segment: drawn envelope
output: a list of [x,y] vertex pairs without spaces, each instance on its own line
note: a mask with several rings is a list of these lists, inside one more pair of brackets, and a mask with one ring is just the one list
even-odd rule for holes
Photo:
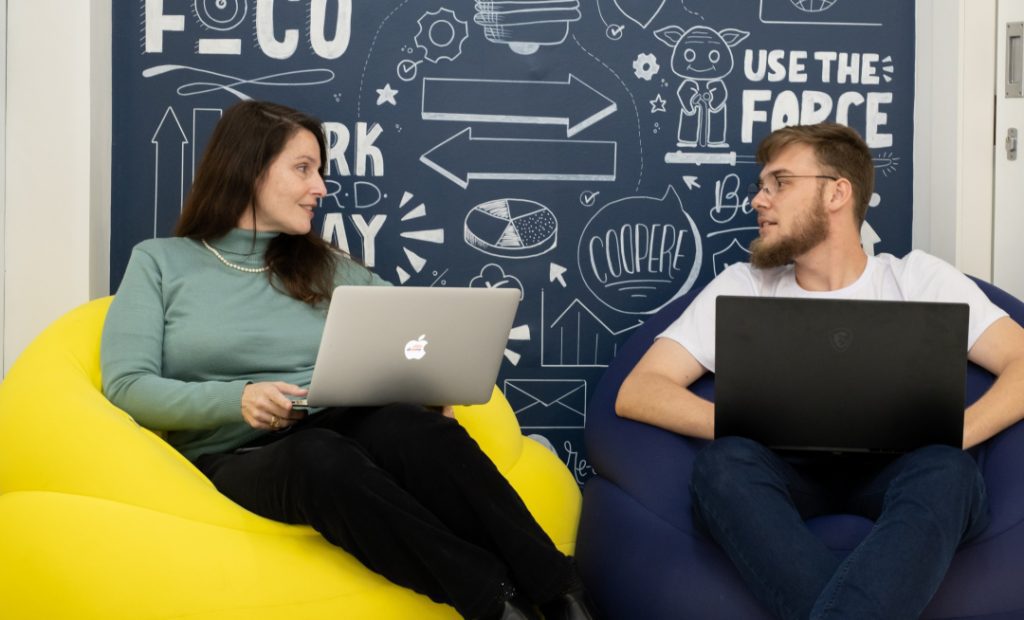
[[504,392],[522,428],[584,428],[587,399],[587,385],[585,380],[579,379],[552,380],[538,379],[506,379]]

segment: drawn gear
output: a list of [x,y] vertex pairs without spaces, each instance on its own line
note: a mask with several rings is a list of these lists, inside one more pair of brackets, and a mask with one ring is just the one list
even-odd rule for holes
[[[455,61],[461,53],[463,44],[468,38],[468,25],[466,21],[460,20],[451,9],[441,8],[436,11],[424,13],[417,21],[419,29],[414,38],[416,46],[424,50],[424,59],[435,64],[441,60]],[[439,25],[445,25],[450,31],[450,39],[445,42],[434,41],[431,36],[432,29]]]
[[646,53],[640,53],[632,63],[632,67],[637,78],[650,82],[654,75],[658,73],[660,67],[654,54]]

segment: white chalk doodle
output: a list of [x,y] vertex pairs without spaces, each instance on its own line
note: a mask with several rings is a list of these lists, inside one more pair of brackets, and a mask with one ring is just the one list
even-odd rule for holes
[[738,155],[735,151],[723,152],[692,152],[674,151],[666,153],[664,159],[665,163],[676,164],[699,165],[726,165],[735,166],[738,164],[750,164],[752,165],[757,163],[755,157],[751,155]]
[[666,112],[666,106],[667,102],[660,93],[656,95],[655,99],[649,101],[651,108],[651,113],[662,112]]
[[376,184],[372,182],[363,180],[357,180],[353,182],[352,195],[355,209],[364,209],[373,207],[380,203],[386,196]]
[[424,78],[421,115],[425,120],[553,125],[566,126],[567,137],[571,137],[614,113],[618,109],[615,102],[570,72],[566,81],[539,81],[441,78]]
[[749,36],[749,32],[728,28],[719,31],[703,26],[695,26],[687,30],[671,24],[654,32],[659,41],[673,48],[671,66],[673,73],[684,79],[676,92],[681,106],[677,145],[682,148],[729,148],[726,139],[728,93],[723,79],[731,73],[734,67],[733,48]]
[[579,452],[570,441],[565,441],[563,446],[566,451],[566,466],[573,472],[574,478],[578,485],[583,485],[587,479],[596,473],[594,469],[585,458],[581,457]]
[[733,264],[749,262],[750,253],[741,243],[738,239],[733,238],[730,244],[712,255],[712,262],[716,276],[720,274],[728,267]]
[[423,50],[425,60],[435,64],[443,60],[448,61],[455,61],[461,54],[463,45],[468,37],[468,22],[459,19],[453,10],[446,8],[441,8],[435,11],[423,13],[417,21],[418,30],[413,40],[418,48]]
[[547,253],[557,246],[558,220],[547,206],[533,201],[514,198],[505,198],[490,201],[475,206],[468,212],[464,222],[464,241],[471,247],[485,254],[510,259],[524,259]]
[[517,54],[528,55],[535,53],[543,46],[556,46],[564,42],[568,35],[571,23],[580,20],[581,16],[579,0],[521,0],[517,2],[494,0],[476,0],[474,7],[475,11],[474,22],[483,28],[485,38],[492,43],[508,45],[509,49]]
[[552,262],[549,266],[549,281],[553,282],[557,281],[563,288],[567,287],[565,276],[568,270],[567,268]]
[[881,173],[883,176],[888,177],[894,174],[899,166],[900,162],[900,158],[892,153],[890,151],[876,155],[873,159],[873,161],[876,171]]
[[[510,343],[527,341],[531,340],[531,332],[528,324],[512,327],[508,339]],[[504,356],[512,365],[517,366],[521,359],[521,355],[507,347],[504,352]]]
[[208,29],[222,32],[231,30],[242,24],[246,18],[248,10],[248,0],[194,0],[192,11],[198,21]]
[[560,456],[557,451],[552,442],[544,436],[540,434],[530,434],[525,436],[526,437],[537,442],[546,449],[556,456]]
[[196,67],[173,64],[163,64],[144,69],[141,75],[145,78],[151,78],[178,71],[194,72],[217,78],[224,82],[199,81],[186,83],[176,89],[177,94],[183,96],[196,96],[222,90],[231,94],[242,100],[252,100],[250,96],[240,91],[237,87],[245,85],[275,87],[293,87],[319,85],[331,82],[336,74],[328,69],[308,69],[282,72],[249,79],[241,78]]
[[502,266],[495,263],[488,263],[480,270],[479,274],[471,279],[469,283],[469,287],[474,288],[514,288],[520,291],[520,301],[525,297],[523,283],[517,277],[507,274]]
[[[332,211],[323,216],[321,237],[343,251],[361,258],[367,267],[374,267],[377,262],[377,240],[386,222],[395,220],[391,214],[377,213],[370,215]],[[375,184],[365,181],[356,181],[353,186],[352,197],[356,209],[365,209],[376,205],[386,196]],[[414,273],[422,273],[428,261],[407,246],[400,247],[409,265],[396,265],[396,272],[400,283],[405,284],[411,277],[410,270]],[[399,232],[397,237],[413,241],[441,245],[444,240],[444,228],[418,228]],[[405,212],[398,220],[402,224],[427,216],[427,209],[425,203],[420,203],[413,209]],[[400,212],[413,202],[411,193],[404,192],[397,208]],[[351,251],[353,240],[359,240],[362,252],[358,253]],[[340,192],[340,183],[337,191],[333,195],[334,204],[343,204],[337,197]],[[335,182],[329,179],[327,183],[333,191]],[[414,217],[403,217],[409,213],[415,213]]]
[[861,243],[865,253],[869,256],[874,256],[876,253],[875,246],[882,241],[882,239],[870,224],[865,220],[862,224],[861,231]]
[[608,141],[555,140],[503,138],[474,138],[472,128],[468,127],[429,150],[420,157],[421,162],[464,189],[475,179],[514,181],[616,181],[617,142]]
[[393,106],[397,106],[395,96],[399,91],[391,87],[390,82],[380,89],[376,89],[378,96],[376,103],[379,107],[385,103],[388,103]]
[[580,204],[585,207],[593,207],[596,203],[597,198],[600,193],[599,191],[594,191],[584,190],[580,195],[579,200]]
[[546,367],[606,368],[618,351],[618,345],[624,335],[643,324],[641,319],[620,329],[614,329],[601,319],[584,303],[579,298],[574,298],[571,303],[548,324],[546,320],[546,303],[544,289],[541,289],[541,366]]
[[577,263],[584,282],[590,292],[605,305],[618,312],[628,314],[651,314],[692,288],[700,272],[703,259],[702,236],[694,220],[685,209],[675,188],[669,185],[663,197],[630,196],[610,202],[599,210],[584,227],[577,250]]
[[752,213],[751,199],[746,192],[747,188],[743,186],[739,176],[733,172],[715,182],[715,203],[710,212],[711,219],[718,224],[724,224],[733,220],[737,214],[746,215]]
[[643,180],[645,165],[644,144],[643,135],[640,128],[640,117],[639,110],[634,96],[625,82],[605,61],[599,58],[579,42],[575,35],[573,35],[573,41],[581,51],[598,63],[618,81],[628,95],[630,99],[635,121],[635,127],[639,151],[639,156],[638,160],[640,165],[636,182],[634,186],[635,190],[638,190]]
[[[341,183],[333,179],[324,179],[325,186],[327,190],[326,194],[318,201],[321,207],[340,210],[345,208],[345,204],[342,200],[341,196],[343,188]],[[329,202],[333,202],[333,207],[329,207],[324,203]]]
[[[170,235],[180,215],[185,194],[186,166],[185,150],[189,140],[173,108],[168,106],[150,140],[154,146],[153,229],[153,237],[166,236]],[[172,187],[171,191],[161,190],[162,185]]]
[[197,55],[241,55],[241,39],[214,39],[202,38],[197,41],[196,48]]
[[637,55],[632,64],[635,76],[639,79],[646,81],[651,81],[654,75],[659,72],[660,66],[655,55],[650,53],[641,53]]
[[665,5],[666,0],[614,0],[615,5],[623,15],[643,29],[646,29],[657,16]]
[[504,383],[504,394],[518,420],[521,427],[535,429],[581,429],[585,426],[587,401],[587,382],[582,379],[506,379]]
[[[882,26],[881,22],[871,19],[883,13],[887,6],[883,0],[760,0],[759,18],[762,23],[819,26]],[[839,3],[845,1],[845,7]]]
[[608,39],[613,41],[617,41],[621,39],[624,33],[625,29],[622,24],[609,22],[605,16],[601,5],[603,0],[595,0],[595,4],[599,18],[605,27],[605,34]]

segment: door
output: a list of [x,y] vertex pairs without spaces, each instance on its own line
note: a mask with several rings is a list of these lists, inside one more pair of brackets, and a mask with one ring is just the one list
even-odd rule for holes
[[993,252],[993,283],[1024,300],[1024,83],[1021,78],[1024,71],[1024,0],[998,0],[997,29],[995,170]]

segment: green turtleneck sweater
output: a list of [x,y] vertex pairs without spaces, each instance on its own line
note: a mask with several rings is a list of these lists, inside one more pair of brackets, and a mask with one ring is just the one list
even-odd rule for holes
[[[146,240],[135,247],[103,328],[101,351],[103,390],[108,399],[145,427],[165,432],[169,442],[191,461],[203,453],[229,451],[266,432],[249,427],[241,416],[241,394],[246,383],[279,380],[308,387],[326,317],[326,304],[315,308],[288,296],[271,286],[266,273],[246,273],[225,265],[200,242],[181,237]],[[277,233],[257,233],[254,244],[252,230],[235,229],[211,244],[231,263],[253,267],[262,267],[264,250]],[[352,260],[340,260],[335,277],[336,286],[389,284]]]

